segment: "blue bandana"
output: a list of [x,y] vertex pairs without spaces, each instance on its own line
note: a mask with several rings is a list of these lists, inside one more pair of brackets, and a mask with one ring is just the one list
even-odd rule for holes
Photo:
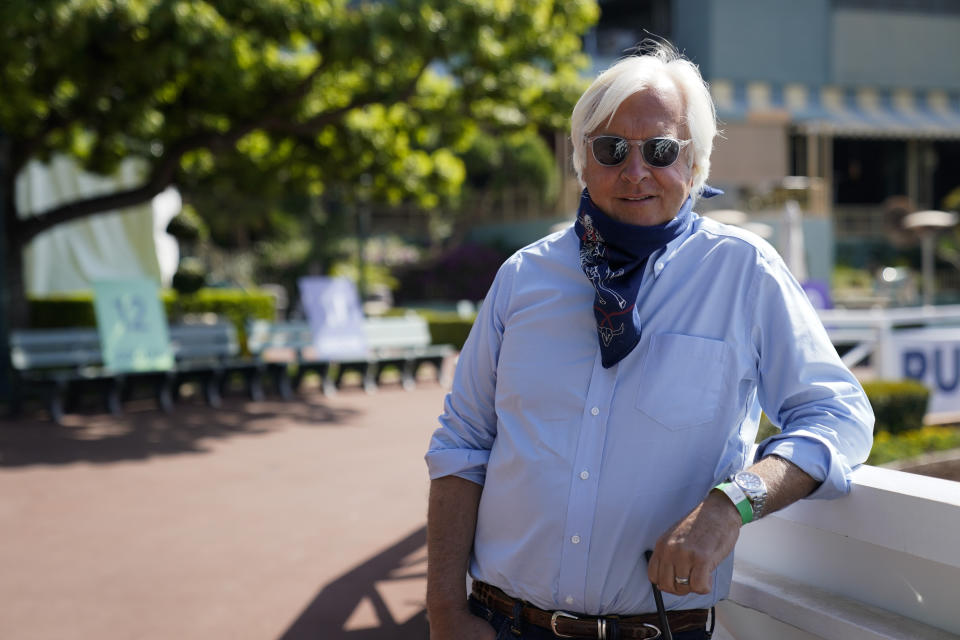
[[[630,353],[640,340],[641,328],[636,302],[646,261],[650,255],[684,233],[692,221],[692,199],[688,198],[674,218],[662,225],[640,226],[623,223],[613,219],[595,206],[585,188],[582,193],[577,217],[574,227],[580,241],[580,265],[595,290],[594,311],[600,343],[602,365],[606,368],[613,366]],[[702,197],[718,195],[719,190],[705,187]]]

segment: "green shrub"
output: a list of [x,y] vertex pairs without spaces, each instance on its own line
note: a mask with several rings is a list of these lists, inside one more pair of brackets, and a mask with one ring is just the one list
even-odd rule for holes
[[867,463],[873,465],[883,464],[891,461],[909,458],[935,451],[944,451],[960,447],[960,427],[936,426],[930,425],[898,434],[894,434],[887,431],[880,431],[875,434],[873,447]]
[[40,298],[31,298],[28,303],[29,309],[29,325],[34,328],[96,327],[96,320],[92,292],[78,292],[69,294],[61,294]]
[[472,327],[475,317],[462,317],[455,313],[423,312],[427,319],[433,344],[451,344],[458,350],[462,349]]
[[196,314],[213,313],[232,322],[237,329],[239,342],[246,353],[246,324],[248,320],[255,319],[273,320],[274,316],[274,298],[268,293],[257,291],[249,291],[234,289],[204,288],[192,294],[172,296],[169,302],[165,301],[167,309],[167,315],[171,322],[177,322],[186,314]]
[[201,260],[189,257],[181,259],[177,271],[172,278],[172,288],[181,294],[193,294],[203,288],[206,281],[207,269]]
[[[241,345],[245,347],[245,324],[248,319],[272,319],[274,315],[274,304],[272,296],[266,292],[207,288],[188,295],[169,290],[162,291],[160,295],[169,323],[179,323],[185,314],[215,313],[236,325]],[[94,327],[96,323],[92,292],[80,292],[75,294],[61,295],[42,298],[30,299],[30,326],[36,328]]]
[[[863,387],[870,402],[876,417],[875,432],[901,433],[922,428],[930,391],[921,383],[914,380],[892,381],[877,380],[863,383]],[[779,431],[769,420],[766,415],[762,413],[756,443]]]
[[864,389],[873,408],[876,418],[875,432],[897,433],[922,428],[930,392],[926,386],[916,380],[884,381],[863,382]]
[[421,316],[427,321],[431,337],[432,344],[451,344],[459,351],[463,346],[475,320],[475,314],[464,317],[453,311],[440,311],[425,309],[396,307],[386,312],[387,316],[398,316],[413,312]]

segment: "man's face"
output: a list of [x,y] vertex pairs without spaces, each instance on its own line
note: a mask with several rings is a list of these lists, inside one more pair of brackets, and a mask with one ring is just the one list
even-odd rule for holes
[[[619,165],[610,167],[599,164],[587,144],[583,178],[593,203],[612,218],[622,222],[642,226],[661,225],[674,217],[689,195],[693,180],[693,174],[690,164],[691,145],[685,145],[674,165],[664,168],[654,168],[645,163],[637,145],[631,144],[627,158]],[[663,83],[634,94],[622,103],[609,124],[605,123],[587,135],[613,135],[636,140],[664,136],[683,140],[688,139],[687,128],[682,124],[684,116],[683,102],[678,91],[669,83]]]

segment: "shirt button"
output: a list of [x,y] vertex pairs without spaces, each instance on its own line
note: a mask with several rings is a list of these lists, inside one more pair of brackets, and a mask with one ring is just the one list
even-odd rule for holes
[[664,263],[662,262],[657,262],[655,266],[657,270],[662,270],[664,266]]
[[579,476],[582,480],[586,480],[588,479],[590,474],[587,470],[583,470],[579,475]]
[[571,605],[574,603],[574,599],[573,596],[567,596],[565,599],[566,604]]
[[597,416],[599,413],[599,408],[597,407],[593,407],[590,411],[593,416]]
[[572,536],[571,541],[574,544],[579,544],[581,540],[580,536],[576,535]]

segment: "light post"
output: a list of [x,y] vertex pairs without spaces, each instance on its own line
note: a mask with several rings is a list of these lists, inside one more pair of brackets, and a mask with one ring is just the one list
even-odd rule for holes
[[913,212],[904,217],[903,228],[915,230],[919,234],[921,239],[923,305],[930,305],[934,304],[935,284],[935,242],[937,233],[943,230],[954,227],[958,221],[957,215],[953,213],[933,210]]

